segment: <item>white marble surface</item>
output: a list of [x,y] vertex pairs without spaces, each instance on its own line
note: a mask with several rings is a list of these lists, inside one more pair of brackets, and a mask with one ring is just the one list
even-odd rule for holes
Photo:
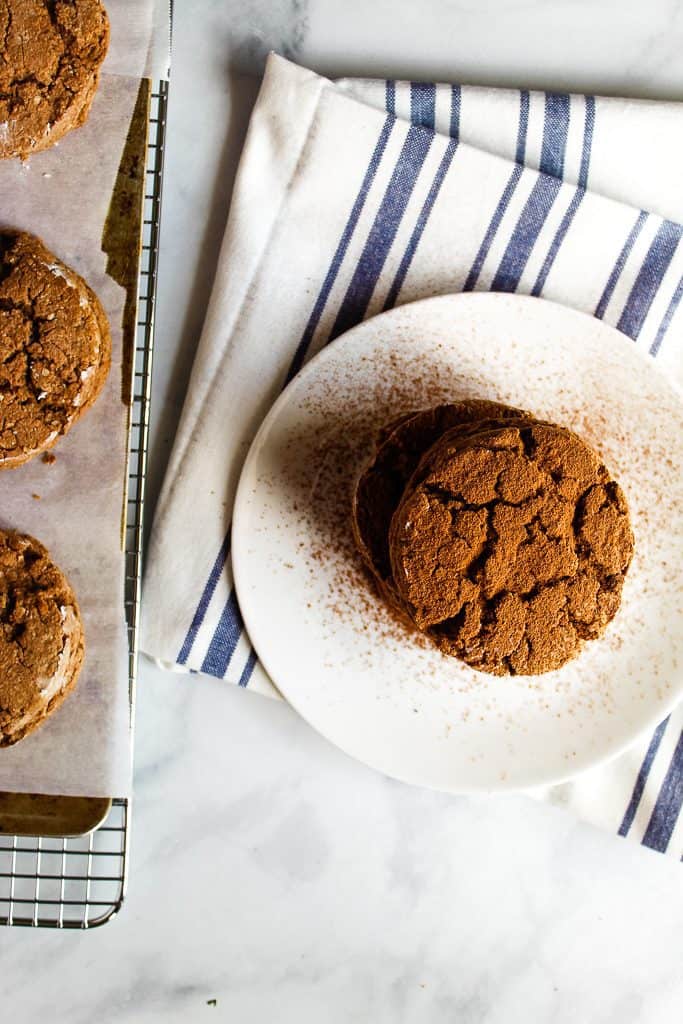
[[[683,1017],[683,866],[577,823],[561,813],[519,798],[464,800],[435,795],[385,780],[333,750],[283,705],[209,681],[170,676],[144,664],[139,683],[133,852],[128,903],[116,921],[89,935],[0,931],[0,1004],[5,1017],[24,1022],[159,1022],[228,1020],[237,1024],[384,1022],[672,1024]],[[235,164],[257,82],[248,76],[271,45],[322,72],[438,76],[469,81],[568,87],[683,97],[683,7],[673,0],[545,0],[420,0],[348,0],[344,4],[323,0],[178,0],[176,18],[154,395],[152,493],[158,488],[211,281]]]

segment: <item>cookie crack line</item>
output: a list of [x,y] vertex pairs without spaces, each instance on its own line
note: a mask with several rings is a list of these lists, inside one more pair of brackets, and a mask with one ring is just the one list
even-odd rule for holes
[[46,11],[53,26],[57,31],[59,35],[63,38],[62,26],[57,17],[57,12],[56,8],[57,4],[57,0],[44,0]]
[[[518,598],[524,604],[528,604],[546,591],[556,588],[558,584],[573,582],[576,577],[572,575],[563,575],[551,580],[539,582],[532,587],[525,591],[518,591],[502,589],[495,592],[483,599],[478,595],[477,599],[483,609],[488,604],[497,602],[506,597]],[[473,601],[464,601],[461,610],[454,616],[449,616],[444,619],[431,623],[429,628],[437,629],[443,627],[448,627],[451,622],[459,617],[467,606],[476,603]],[[569,603],[569,595],[565,595],[565,603]]]
[[468,501],[460,492],[451,492],[439,486],[425,485],[424,489],[427,494],[446,504],[452,502],[457,504],[456,511],[473,512],[492,509],[499,506],[520,509],[524,507],[535,499],[545,496],[547,489],[543,488],[519,501],[515,502],[497,496],[486,502],[477,503]]
[[4,34],[3,43],[3,51],[5,54],[8,50],[9,42],[9,35],[12,28],[14,15],[12,8],[9,4],[6,5],[7,21]]

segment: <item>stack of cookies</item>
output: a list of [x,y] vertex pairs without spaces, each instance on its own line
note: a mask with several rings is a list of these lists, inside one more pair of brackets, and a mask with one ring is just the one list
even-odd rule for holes
[[354,496],[353,523],[356,545],[383,599],[402,620],[429,637],[444,654],[458,658],[478,670],[499,675],[534,675],[557,669],[578,653],[585,642],[600,636],[619,608],[623,583],[633,554],[633,538],[625,496],[597,454],[571,430],[537,419],[522,410],[487,401],[473,400],[412,413],[388,425],[381,433],[371,463],[360,476]]
[[[95,402],[104,385],[111,362],[111,332],[102,305],[87,283],[32,235],[21,230],[0,230],[0,469],[16,469],[41,454],[46,462],[55,459],[49,452]],[[53,145],[86,120],[97,86],[109,39],[108,16],[98,0],[5,0],[0,13],[0,158],[23,158]],[[84,632],[77,600],[67,580],[38,540],[12,530],[0,530],[0,748],[18,742],[40,724],[64,699],[76,683],[84,658]]]

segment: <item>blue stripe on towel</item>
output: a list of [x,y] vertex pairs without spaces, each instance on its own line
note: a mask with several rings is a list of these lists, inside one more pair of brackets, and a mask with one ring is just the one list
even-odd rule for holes
[[230,529],[228,529],[222,545],[212,567],[199,602],[177,658],[177,663],[181,665],[185,664],[190,653],[198,632],[204,620],[209,605],[214,593],[230,549]]
[[537,179],[527,200],[506,248],[490,289],[495,292],[515,292],[535,243],[562,184],[559,179],[546,175]]
[[532,296],[539,296],[541,293],[553,264],[566,235],[585,194],[583,189],[577,188],[557,230],[531,292]]
[[585,103],[584,138],[578,183],[579,187],[587,190],[591,149],[595,123],[596,109],[595,97],[591,96],[585,96]]
[[396,85],[394,80],[386,80],[385,87],[385,106],[386,110],[390,115],[395,116],[395,103]]
[[331,333],[331,338],[336,338],[362,320],[380,275],[434,136],[412,124],[407,133],[402,149],[376,216],[367,238],[361,255],[341,305]]
[[633,247],[648,218],[648,214],[644,211],[640,211],[612,270],[594,313],[595,318],[602,319]]
[[411,96],[411,123],[416,126],[420,126],[433,131],[435,126],[436,85],[429,83],[412,82],[410,86]]
[[519,164],[524,164],[526,152],[526,144],[528,132],[528,127],[530,104],[530,94],[528,90],[520,90],[520,109],[515,161]]
[[540,168],[543,177],[538,178],[527,200],[507,246],[491,286],[492,291],[512,292],[516,290],[530,255],[561,186],[569,127],[570,111],[570,99],[567,94],[547,93],[545,100],[545,116]]
[[683,296],[683,277],[679,281],[668,307],[658,329],[656,337],[650,348],[650,354],[655,357],[658,354],[661,343],[670,325],[672,319],[678,307]]
[[294,355],[285,380],[285,385],[293,378],[301,367],[318,325],[366,201],[368,194],[385,151],[388,139],[395,121],[390,115],[385,121],[359,190],[308,321]]
[[474,290],[490,248],[524,169],[521,164],[516,164],[507,182],[493,215],[462,290],[468,292]]
[[578,186],[558,228],[532,290],[531,294],[535,296],[540,295],[559,251],[579,207],[585,195],[594,127],[595,117],[595,98],[587,96],[585,100],[585,115],[583,144]]
[[519,122],[516,151],[516,164],[505,186],[463,287],[463,291],[468,292],[474,290],[486,259],[501,222],[508,207],[517,185],[522,175],[525,155],[529,113],[529,91],[520,91],[520,107]]
[[250,650],[248,658],[239,680],[238,683],[239,686],[245,688],[247,687],[257,661],[257,655],[253,647]]
[[459,140],[462,93],[460,86],[453,85],[451,88],[451,101],[450,128],[449,132],[451,137],[457,141]]
[[383,309],[388,310],[394,306],[416,251],[435,202],[457,147],[456,139],[451,139],[448,144],[413,231],[385,301]]
[[544,129],[539,169],[543,173],[559,178],[563,177],[566,148],[569,128],[570,110],[570,98],[568,94],[546,93]]
[[[314,334],[360,216],[385,150],[388,139],[396,119],[389,114],[383,125],[355,200],[305,329],[293,358],[287,375],[286,383],[293,377],[302,363]],[[230,545],[230,527],[225,537],[206,583],[178,657],[178,664],[185,664],[204,619],[226,561]],[[236,603],[232,590],[221,616],[221,622]],[[208,659],[218,631],[218,626],[204,661]]]
[[673,257],[683,233],[683,227],[670,221],[663,221],[652,242],[640,269],[620,317],[617,328],[632,339],[636,339],[640,331],[667,269]]
[[652,765],[660,745],[669,720],[668,717],[655,729],[639,771],[629,803],[618,831],[619,835],[626,836],[630,829],[639,806]]
[[238,642],[243,629],[243,622],[235,594],[234,588],[223,610],[218,624],[212,638],[211,643],[201,666],[201,672],[218,677],[224,675]]
[[649,822],[642,841],[644,845],[660,852],[666,851],[683,806],[683,731],[681,733],[661,787]]

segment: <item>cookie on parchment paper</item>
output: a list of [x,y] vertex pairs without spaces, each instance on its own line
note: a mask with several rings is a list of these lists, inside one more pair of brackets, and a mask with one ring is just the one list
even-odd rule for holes
[[84,658],[84,635],[79,609],[74,593],[62,572],[52,561],[46,548],[31,536],[0,530],[0,748],[12,745],[28,735],[56,710],[75,686]]
[[70,131],[85,123],[98,85],[100,69],[107,52],[109,40],[109,21],[100,0],[3,0],[0,6],[0,158],[17,157],[25,159],[33,153],[49,148]]
[[38,238],[27,233],[0,230],[0,469],[16,467],[53,446],[95,401],[104,384],[111,362],[111,340],[107,318],[97,297],[87,284],[48,250]]

